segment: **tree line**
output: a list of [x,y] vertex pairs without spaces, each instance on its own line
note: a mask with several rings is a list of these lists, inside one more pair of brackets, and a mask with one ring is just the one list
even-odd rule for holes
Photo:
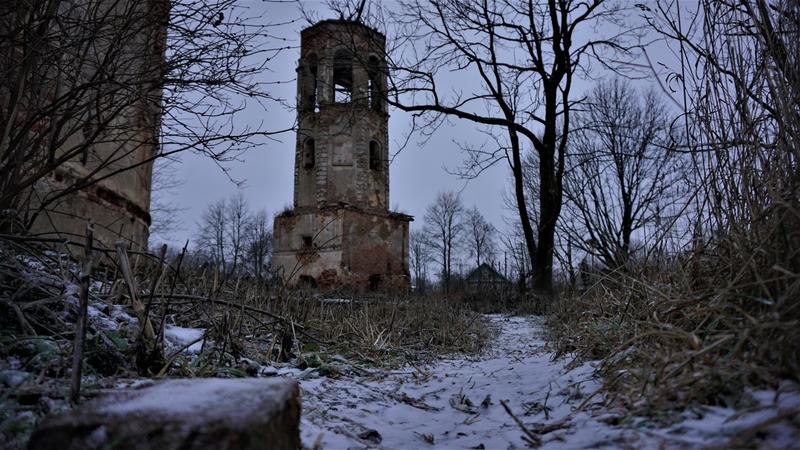
[[[634,260],[641,262],[663,256],[664,233],[676,218],[676,205],[686,201],[679,188],[680,179],[686,176],[686,158],[676,150],[682,138],[675,123],[676,113],[670,113],[661,95],[653,89],[638,89],[619,78],[597,84],[588,97],[582,111],[575,113],[575,132],[565,157],[564,206],[558,222],[555,250],[557,274],[563,275],[562,280],[575,287],[581,271],[623,268]],[[470,270],[487,261],[497,264],[504,275],[525,284],[531,281],[533,262],[525,247],[524,232],[517,219],[512,183],[511,192],[505,194],[506,208],[510,214],[505,232],[500,232],[482,216],[476,207],[466,210],[458,194],[451,192],[441,192],[427,209],[422,230],[411,232],[411,258],[415,279],[425,281],[426,261],[434,259],[439,267],[443,289],[448,292],[453,272],[453,261],[471,257]],[[538,208],[534,201],[539,187],[537,182],[538,160],[530,153],[523,162],[523,183],[532,217],[538,217]],[[500,251],[503,257],[499,262],[494,260]]]
[[272,237],[272,216],[265,210],[255,210],[250,207],[242,193],[238,193],[208,204],[203,211],[190,241],[191,250],[186,264],[196,267],[203,267],[215,270],[223,277],[249,276],[265,280],[271,279]]
[[409,254],[412,279],[417,291],[424,292],[432,287],[432,283],[430,261],[434,261],[439,267],[438,276],[443,292],[450,293],[455,277],[463,278],[466,272],[478,267],[483,263],[498,264],[495,260],[498,248],[496,244],[497,234],[496,228],[484,218],[476,206],[467,209],[458,194],[451,191],[438,193],[433,203],[428,206],[424,218],[424,224],[422,230],[412,230],[409,239]]

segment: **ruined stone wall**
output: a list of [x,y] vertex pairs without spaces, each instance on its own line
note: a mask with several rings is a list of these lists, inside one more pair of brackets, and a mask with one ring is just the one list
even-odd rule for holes
[[[353,109],[350,105],[333,104],[305,119],[298,133],[299,137],[296,147],[295,178],[295,207],[300,208],[312,206],[322,207],[343,202],[385,212],[388,207],[388,151],[385,144],[388,140],[387,123],[372,111],[365,110],[358,122],[354,122]],[[313,167],[305,167],[304,158],[306,139],[314,139],[315,154]],[[380,169],[370,168],[370,144],[374,140],[380,147]]]
[[315,284],[325,275],[329,277],[332,274],[322,274],[327,269],[334,269],[337,276],[342,276],[340,271],[342,256],[342,211],[337,209],[318,211],[314,208],[303,211],[298,210],[276,217],[274,222],[273,265],[282,268],[281,276],[291,285],[296,285],[301,279],[311,281]]
[[301,55],[298,65],[298,116],[299,128],[296,143],[294,209],[275,218],[273,263],[289,286],[307,285],[325,289],[338,289],[406,291],[409,285],[408,262],[408,227],[411,216],[389,212],[388,116],[385,102],[386,76],[383,57],[385,37],[376,31],[359,23],[330,19],[311,26],[301,32]]
[[404,291],[408,289],[410,280],[408,268],[408,238],[410,217],[402,214],[391,214],[383,216],[363,213],[356,211],[346,211],[344,216],[343,255],[343,264],[350,272],[350,284],[369,290],[381,290]]
[[[95,238],[101,246],[111,247],[119,238],[127,241],[132,249],[146,250],[151,218],[149,213],[151,196],[152,166],[151,158],[157,150],[157,123],[152,123],[152,112],[132,107],[131,116],[120,118],[120,122],[131,120],[116,127],[125,130],[126,136],[118,135],[106,142],[93,145],[84,161],[70,160],[60,166],[48,177],[39,181],[34,187],[36,199],[59,197],[54,201],[49,201],[32,225],[31,232],[43,236],[80,241],[84,235],[86,220],[91,219],[94,224]],[[91,178],[101,180],[76,191],[61,195],[78,181]],[[30,207],[39,209],[35,201]]]
[[295,211],[276,217],[273,249],[273,266],[283,268],[283,276],[288,285],[295,286],[305,282],[320,288],[352,288],[358,290],[406,290],[409,282],[408,263],[408,233],[410,217],[400,214],[378,215],[345,208],[327,208],[322,210],[310,209],[300,212]]
[[[168,10],[166,0],[150,0],[131,4],[127,0],[120,2],[107,1],[109,18],[119,13],[122,17],[129,17],[132,11],[140,14],[130,25],[130,37],[122,43],[97,41],[93,43],[101,55],[108,46],[118,45],[117,61],[104,62],[114,68],[114,80],[130,87],[128,93],[124,90],[107,95],[98,92],[98,114],[68,118],[74,128],[84,128],[84,133],[71,133],[56,152],[56,158],[90,138],[92,143],[81,157],[68,160],[33,187],[33,200],[29,208],[34,211],[41,209],[31,227],[31,234],[80,242],[84,236],[86,219],[94,221],[94,236],[99,245],[112,246],[117,239],[127,240],[132,249],[146,250],[149,232],[152,173],[152,157],[158,150],[158,136],[161,108],[161,91],[148,87],[163,65],[167,31],[162,27]],[[97,69],[89,59],[85,62],[87,75]],[[111,111],[110,121],[101,126],[92,121],[105,120],[106,111]],[[74,192],[74,185],[90,179],[89,185]]]
[[[369,61],[382,60],[383,36],[361,25],[351,25],[347,22],[325,21],[303,31],[301,37],[301,56],[298,67],[298,104],[299,128],[296,145],[294,207],[299,208],[313,206],[322,207],[344,202],[365,208],[386,211],[389,203],[388,176],[388,119],[385,103],[371,100],[377,91],[370,91],[370,82],[375,82],[376,89],[385,90],[386,77],[383,71],[370,74]],[[337,102],[335,98],[334,67],[337,63],[336,55],[343,51],[352,56],[352,95],[349,102]],[[370,164],[370,143],[376,146],[380,163],[377,167]],[[313,139],[313,165],[308,163],[309,143]],[[377,67],[382,70],[381,62]]]

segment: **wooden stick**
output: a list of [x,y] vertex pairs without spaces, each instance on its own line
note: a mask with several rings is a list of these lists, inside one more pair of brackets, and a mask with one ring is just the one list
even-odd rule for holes
[[518,426],[525,434],[526,442],[533,447],[537,447],[541,445],[541,438],[529,430],[519,418],[515,415],[513,413],[505,400],[500,400],[500,402],[503,407],[508,414],[515,422]]
[[131,272],[130,265],[127,255],[126,243],[120,239],[116,244],[116,249],[119,266],[129,290],[129,294],[131,298],[133,309],[140,323],[146,339],[150,340],[154,339],[155,335],[151,322],[146,314],[145,307],[138,299],[136,293],[137,289]]
[[[158,272],[153,277],[152,282],[149,293],[148,300],[145,306],[144,312],[144,316],[149,320],[150,312],[155,292],[165,272],[165,268],[164,263],[165,258],[167,249],[167,245],[163,244],[160,250],[158,263],[157,268]],[[157,342],[153,344],[157,344]]]
[[[166,317],[170,302],[169,297],[160,303],[161,311],[161,321],[158,330],[157,339],[157,345],[161,345],[163,347]],[[182,266],[182,263],[187,251],[189,240],[187,239],[179,257],[172,280],[170,288],[170,296],[174,293],[177,281],[180,275],[180,271]]]
[[88,306],[89,284],[92,267],[93,224],[89,221],[86,226],[84,263],[79,277],[80,289],[79,307],[73,346],[73,359],[70,390],[70,399],[73,404],[79,403],[83,354],[86,330],[86,326]]

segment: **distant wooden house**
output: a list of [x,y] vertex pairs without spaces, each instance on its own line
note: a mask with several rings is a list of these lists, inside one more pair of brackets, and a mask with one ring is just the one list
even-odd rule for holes
[[466,278],[465,282],[467,290],[472,291],[503,291],[512,287],[512,285],[506,278],[487,263],[483,263],[471,272]]

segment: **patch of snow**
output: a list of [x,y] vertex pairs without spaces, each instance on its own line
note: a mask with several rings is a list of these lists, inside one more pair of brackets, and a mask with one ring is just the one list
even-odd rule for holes
[[[112,320],[113,315],[106,314],[101,310],[110,306],[102,302],[92,301],[90,298],[90,303],[87,307],[87,318],[90,325],[95,329],[106,332],[119,330],[119,326],[118,321]],[[80,297],[80,287],[73,283],[64,283],[64,296],[67,303],[72,305],[77,309],[80,304],[79,295]],[[113,313],[113,306],[119,305],[112,305],[111,310]]]
[[152,386],[154,385],[154,381],[151,379],[141,378],[143,379],[127,379],[117,380],[115,387],[117,389],[129,389],[134,390]]
[[[762,409],[737,417],[732,409],[709,408],[702,412],[702,418],[690,418],[666,428],[652,429],[634,424],[617,424],[615,413],[602,406],[602,395],[591,397],[602,385],[591,362],[570,369],[566,360],[554,360],[553,354],[546,351],[541,319],[492,315],[487,319],[501,330],[491,348],[482,355],[448,359],[420,368],[408,367],[388,373],[374,373],[368,376],[344,375],[335,379],[320,377],[294,369],[279,369],[277,374],[300,379],[303,406],[301,434],[304,445],[310,448],[319,442],[323,448],[524,448],[523,433],[499,402],[504,400],[512,412],[531,430],[549,427],[551,431],[541,434],[542,448],[553,449],[680,448],[726,444],[736,432],[774,416],[800,402],[797,392],[782,395],[779,403],[772,403],[774,393],[755,393],[754,397],[764,401]],[[775,444],[796,443],[797,436],[788,430],[788,426],[779,424],[770,428]],[[585,408],[576,411],[586,401]]]
[[90,292],[97,294],[103,293],[102,292],[104,288],[105,284],[105,283],[101,281],[95,280],[90,283],[89,288]]
[[110,309],[109,313],[110,317],[119,322],[124,322],[133,327],[138,327],[138,319],[132,316],[126,312],[124,306],[115,304],[114,305],[110,305]]
[[18,386],[22,384],[29,379],[32,378],[32,374],[28,372],[16,370],[4,370],[0,372],[0,383],[12,388]]
[[323,298],[320,302],[327,304],[348,304],[352,302],[352,300],[351,299],[343,298]]
[[275,367],[271,366],[261,366],[258,371],[258,375],[264,377],[269,377],[278,376],[278,371]]
[[87,312],[89,322],[94,328],[104,332],[115,331],[119,329],[118,323],[100,310],[96,305],[100,305],[101,307],[105,307],[105,305],[99,303],[88,305]]
[[0,369],[8,369],[17,370],[22,367],[22,361],[18,357],[14,356],[8,356],[10,357],[0,359]]
[[202,339],[206,329],[198,328],[189,328],[172,325],[166,325],[164,333],[165,340],[169,345],[172,350],[177,350],[193,342],[195,342],[186,349],[187,354],[197,354],[201,351],[204,340]]
[[80,288],[77,284],[65,282],[64,285],[64,294],[67,302],[72,303],[78,306],[79,302],[78,297],[80,293]]
[[[800,406],[800,391],[796,385],[784,383],[778,391],[770,390],[753,391],[748,394],[756,402],[756,406],[740,411],[729,408],[707,406],[703,407],[693,416],[685,412],[686,420],[664,429],[649,430],[653,435],[689,445],[706,446],[724,446],[734,436],[787,412],[796,411]],[[770,427],[765,427],[763,444],[765,448],[792,448],[796,446],[799,438],[797,429],[779,421]]]

